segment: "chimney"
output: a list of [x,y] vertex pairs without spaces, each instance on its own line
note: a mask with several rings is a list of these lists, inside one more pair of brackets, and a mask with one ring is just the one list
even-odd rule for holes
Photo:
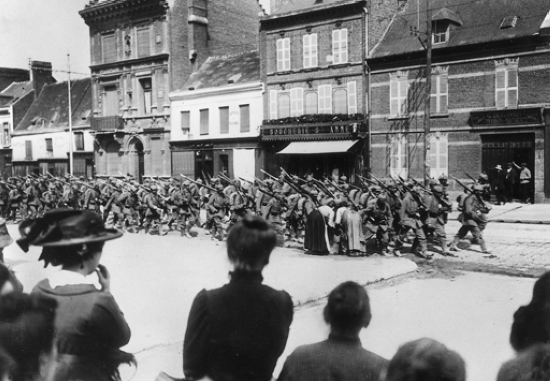
[[33,81],[34,93],[34,97],[36,101],[44,85],[50,83],[55,82],[52,76],[52,64],[49,62],[35,61],[31,61],[31,80]]
[[197,71],[198,69],[210,54],[209,46],[208,27],[209,23],[208,18],[207,5],[208,5],[206,0],[189,0],[188,5],[188,19],[189,31],[188,40],[189,56],[188,58],[193,72]]

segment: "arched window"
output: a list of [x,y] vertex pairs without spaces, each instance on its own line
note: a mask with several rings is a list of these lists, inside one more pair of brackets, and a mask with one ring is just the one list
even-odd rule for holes
[[290,117],[290,95],[287,93],[283,93],[278,95],[278,118],[285,118]]
[[333,94],[333,113],[336,114],[346,114],[348,113],[347,106],[347,94],[346,90],[342,89],[336,89]]
[[318,112],[318,97],[316,92],[312,91],[308,92],[306,92],[305,97],[305,114],[308,115],[317,114]]

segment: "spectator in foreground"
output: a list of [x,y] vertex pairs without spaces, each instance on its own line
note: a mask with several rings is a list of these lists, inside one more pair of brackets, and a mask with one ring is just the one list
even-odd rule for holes
[[357,380],[372,381],[379,380],[388,363],[386,359],[363,348],[359,336],[361,329],[368,327],[372,317],[370,307],[369,298],[365,289],[355,282],[348,281],[337,286],[329,295],[327,304],[324,310],[324,319],[330,326],[331,330],[327,340],[317,343],[298,347],[287,359],[278,380],[283,381],[326,381],[333,380],[350,381]]
[[[545,272],[535,283],[531,302],[526,306],[520,307],[514,315],[514,320],[511,331],[510,342],[513,348],[517,353],[517,357],[503,364],[499,373],[498,380],[548,380],[550,375],[550,272]],[[541,378],[544,374],[548,378]]]
[[230,282],[222,287],[214,290],[203,290],[196,296],[190,311],[184,343],[183,364],[185,378],[192,380],[200,379],[206,376],[215,381],[270,381],[278,358],[285,348],[293,315],[293,305],[290,297],[285,291],[277,291],[263,284],[262,270],[269,262],[269,257],[277,242],[277,237],[274,228],[262,218],[255,216],[246,216],[232,227],[227,238],[227,247],[228,257],[234,269],[230,274]]
[[465,363],[461,356],[457,353],[448,349],[445,345],[432,339],[426,338],[422,338],[402,345],[392,359],[390,360],[385,381],[466,381],[466,375]]
[[2,348],[0,352],[0,368],[3,377],[9,373],[9,380],[16,381],[56,381],[53,375],[56,353],[54,335],[54,322],[57,303],[52,299],[38,295],[29,295],[21,293],[12,293],[0,298],[0,341]]
[[[41,258],[47,265],[62,266],[61,270],[38,283],[32,291],[39,295],[46,295],[55,299],[58,304],[55,326],[57,337],[58,358],[55,373],[55,381],[106,381],[119,379],[118,368],[120,364],[134,361],[133,356],[118,349],[128,343],[131,335],[128,325],[114,298],[110,292],[110,275],[105,266],[99,264],[103,251],[105,241],[120,237],[123,234],[115,229],[106,229],[102,219],[95,211],[83,210],[58,209],[46,213],[43,218],[23,222],[20,226],[21,238],[17,241],[23,250],[28,251],[28,245],[43,246]],[[98,281],[101,289],[95,288]]]

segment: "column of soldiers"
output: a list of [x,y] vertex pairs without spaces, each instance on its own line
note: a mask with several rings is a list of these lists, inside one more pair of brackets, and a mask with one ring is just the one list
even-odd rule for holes
[[451,255],[451,250],[459,251],[457,243],[470,231],[484,252],[488,252],[482,236],[487,221],[488,205],[482,200],[487,188],[481,178],[470,187],[464,186],[465,193],[459,204],[463,226],[449,248],[445,231],[448,215],[452,210],[447,191],[447,179],[444,175],[437,180],[432,179],[427,188],[413,179],[394,178],[385,182],[374,177],[366,178],[358,176],[358,184],[351,184],[346,177],[315,179],[311,174],[303,178],[289,174],[282,168],[278,178],[264,171],[265,179],[230,178],[222,173],[215,177],[194,180],[185,176],[162,179],[147,178],[141,185],[131,177],[105,179],[44,176],[15,177],[0,183],[0,214],[9,221],[39,218],[48,210],[59,208],[90,209],[102,214],[104,221],[130,233],[141,232],[164,235],[173,229],[186,237],[197,236],[197,227],[203,227],[216,240],[223,240],[228,230],[248,213],[260,215],[274,225],[278,235],[279,245],[302,245],[307,252],[313,254],[342,254],[352,256],[367,256],[367,241],[372,240],[379,254],[400,256],[405,242],[412,240],[411,251],[422,258],[432,258],[427,249],[429,240],[439,243],[441,255]]

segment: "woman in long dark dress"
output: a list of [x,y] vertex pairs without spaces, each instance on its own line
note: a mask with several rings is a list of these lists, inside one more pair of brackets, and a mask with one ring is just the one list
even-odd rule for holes
[[262,284],[262,269],[268,264],[271,251],[275,248],[277,239],[274,228],[262,218],[255,216],[247,216],[232,227],[227,238],[227,252],[234,269],[230,274],[230,282],[222,287],[214,290],[202,290],[195,298],[189,316],[184,342],[183,365],[185,377],[192,380],[207,377],[215,381],[270,381],[278,358],[285,348],[293,315],[293,305],[290,297],[286,292],[277,290]]

